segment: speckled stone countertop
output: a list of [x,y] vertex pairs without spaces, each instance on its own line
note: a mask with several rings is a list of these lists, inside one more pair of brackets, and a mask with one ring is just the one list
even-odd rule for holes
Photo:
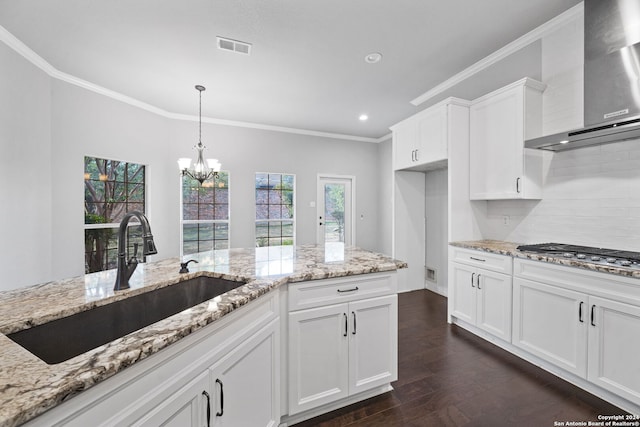
[[465,248],[494,253],[520,258],[528,259],[579,268],[633,278],[640,278],[640,270],[636,268],[632,268],[614,265],[598,264],[590,262],[586,260],[572,259],[565,258],[561,256],[556,256],[517,250],[519,243],[491,240],[481,240],[479,241],[467,241],[451,242],[450,245]]
[[[340,244],[323,246],[273,247],[249,249],[235,249],[201,253],[188,258],[200,261],[189,265],[190,274],[178,274],[180,260],[176,258],[139,265],[130,280],[131,289],[114,293],[115,270],[111,270],[0,293],[0,426],[19,425],[40,414],[99,382],[114,375],[134,363],[143,359],[274,289],[287,283],[396,270],[408,266],[404,262],[354,247],[345,247]],[[9,339],[6,335],[76,313],[201,275],[245,282],[246,284],[215,298],[61,363],[49,365]]]

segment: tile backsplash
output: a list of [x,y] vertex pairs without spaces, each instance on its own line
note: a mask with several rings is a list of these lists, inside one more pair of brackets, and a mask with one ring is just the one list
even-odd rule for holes
[[640,140],[632,140],[556,153],[548,153],[545,163],[545,181],[543,199],[532,201],[511,200],[486,202],[486,218],[479,218],[480,225],[483,237],[524,243],[559,242],[640,251]]

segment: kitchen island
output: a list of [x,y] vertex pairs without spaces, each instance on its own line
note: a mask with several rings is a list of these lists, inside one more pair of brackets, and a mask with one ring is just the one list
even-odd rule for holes
[[[295,247],[272,247],[249,249],[235,249],[201,253],[191,257],[199,262],[189,264],[190,273],[180,274],[180,259],[174,258],[140,265],[130,279],[131,289],[114,292],[115,270],[107,271],[0,293],[0,425],[17,425],[32,419],[113,376],[130,366],[144,360],[186,337],[220,320],[286,284],[394,271],[406,267],[406,263],[356,247],[303,245]],[[235,289],[61,363],[49,365],[9,339],[6,335],[87,310],[167,286],[176,286],[179,282],[198,276],[214,277],[247,283]]]

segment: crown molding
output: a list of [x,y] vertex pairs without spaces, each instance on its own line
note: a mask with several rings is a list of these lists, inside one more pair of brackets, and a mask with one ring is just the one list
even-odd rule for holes
[[417,106],[431,99],[503,59],[565,25],[584,13],[584,2],[580,3],[557,16],[484,58],[457,74],[439,84],[423,94],[409,102]]
[[[153,113],[168,118],[178,120],[198,121],[199,117],[170,112],[139,100],[63,72],[57,69],[22,42],[2,26],[0,26],[0,40],[24,58],[53,78],[85,89],[124,103]],[[362,142],[377,143],[386,138],[386,136],[379,138],[367,137],[310,130],[231,120],[203,117],[202,122],[226,126],[230,126],[271,131],[304,135]]]

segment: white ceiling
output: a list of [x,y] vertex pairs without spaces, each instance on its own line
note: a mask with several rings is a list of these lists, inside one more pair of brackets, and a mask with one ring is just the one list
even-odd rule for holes
[[[375,138],[388,134],[389,126],[423,108],[411,105],[410,101],[457,73],[580,2],[574,0],[188,0],[0,0],[0,24],[58,70],[173,113],[193,115],[198,113],[198,94],[193,85],[202,84],[208,89],[203,94],[203,115],[208,117],[315,131]],[[217,50],[216,35],[252,43],[252,54],[248,56]],[[366,64],[363,57],[370,52],[381,52],[384,58],[377,64]],[[367,123],[357,120],[361,112],[370,115]]]

